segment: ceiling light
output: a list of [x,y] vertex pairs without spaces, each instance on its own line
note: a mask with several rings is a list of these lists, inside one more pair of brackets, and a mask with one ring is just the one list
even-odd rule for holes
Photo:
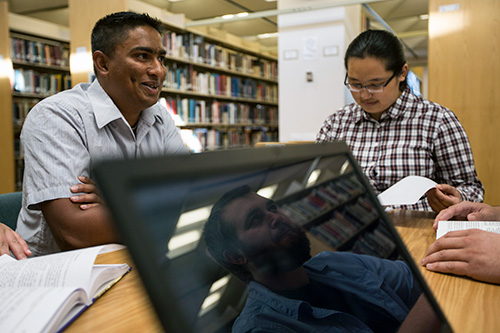
[[181,2],[185,0],[167,0],[169,2],[173,2],[171,3],[177,2]]
[[257,35],[257,36],[259,39],[263,39],[275,37],[278,37],[278,33],[277,32],[275,33],[266,33]]
[[419,16],[420,20],[428,20],[429,18],[429,14],[423,14]]
[[234,17],[234,15],[232,14],[225,14],[227,15],[223,15],[222,18],[223,19],[230,19]]
[[235,15],[238,17],[244,17],[249,15],[249,13],[247,12],[242,12]]
[[265,0],[265,2],[275,2],[278,0]]

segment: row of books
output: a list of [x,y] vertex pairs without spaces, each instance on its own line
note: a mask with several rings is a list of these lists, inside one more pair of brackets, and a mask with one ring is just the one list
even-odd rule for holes
[[251,75],[255,75],[270,79],[277,80],[277,61],[268,60],[235,51],[225,47],[208,42],[201,36],[190,33],[182,33],[171,31],[164,33],[163,42],[169,56],[183,59],[197,63],[214,66],[224,69],[236,71]]
[[13,91],[18,92],[45,95],[52,95],[63,90],[71,88],[71,78],[69,74],[55,74],[43,73],[30,69],[19,68],[14,70],[14,76]]
[[186,91],[190,91],[202,94],[206,94],[218,96],[253,99],[259,101],[264,101],[278,103],[278,90],[277,85],[257,81],[253,79],[236,77],[230,75],[207,72],[201,72],[194,70],[192,65],[179,66],[176,64],[167,64],[167,74],[163,84],[165,88]]
[[382,231],[383,227],[380,223],[377,228],[371,232],[364,233],[355,243],[350,251],[351,252],[362,254],[366,254],[383,258],[388,258],[394,251],[396,246],[383,230]]
[[224,149],[241,147],[246,146],[252,146],[259,142],[278,141],[278,132],[274,130],[270,130],[266,128],[252,128],[248,127],[243,129],[236,129],[222,130],[218,129],[200,128],[189,131],[199,141],[202,151],[212,150],[224,148]]
[[14,159],[15,165],[15,185],[16,191],[18,191],[22,190],[22,186],[24,170],[24,152],[21,143],[20,139],[18,136],[14,138],[14,151],[15,161]]
[[378,216],[377,212],[371,206],[363,197],[358,197],[356,201],[339,207],[330,218],[318,224],[311,228],[311,232],[317,237],[322,239],[335,248],[350,238],[357,233],[362,230],[363,227],[377,220]]
[[263,105],[252,105],[240,103],[228,103],[215,100],[210,101],[177,97],[172,97],[162,98],[162,101],[165,105],[168,111],[173,115],[177,125],[181,126],[192,124],[235,124],[233,125],[242,124],[246,125],[249,124],[271,126],[278,126],[278,111],[276,107],[271,107]]
[[22,191],[22,187],[24,171],[24,160],[22,159],[16,159],[15,162],[15,190],[18,191]]
[[16,126],[22,126],[23,123],[28,113],[41,99],[35,98],[13,98],[12,102],[13,120],[13,124]]
[[303,226],[334,208],[342,205],[356,197],[363,191],[361,186],[354,178],[342,177],[327,183],[324,185],[313,188],[310,192],[299,199],[291,202],[285,203],[280,207],[287,216],[296,224]]
[[335,212],[333,217],[324,222],[317,226],[310,229],[312,234],[328,243],[328,244],[334,248],[337,248],[341,243],[350,238],[359,231],[361,225],[357,225],[357,221],[353,222],[347,220],[344,215],[340,212]]
[[14,139],[14,156],[18,159],[23,159],[24,157],[24,153],[19,136]]
[[62,44],[49,44],[38,41],[13,37],[11,37],[11,59],[14,61],[22,61],[34,64],[40,64],[64,67],[69,67],[69,49],[64,47]]

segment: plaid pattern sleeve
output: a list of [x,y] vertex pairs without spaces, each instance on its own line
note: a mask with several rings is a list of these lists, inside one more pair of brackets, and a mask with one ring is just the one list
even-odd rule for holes
[[[316,142],[342,140],[347,143],[376,193],[380,193],[404,177],[411,175],[418,175],[432,179],[438,183],[445,183],[456,187],[460,192],[464,200],[482,202],[484,189],[476,174],[471,148],[465,131],[453,112],[442,106],[415,96],[407,88],[394,104],[384,113],[379,122],[372,118],[356,104],[347,105],[327,118],[316,137]],[[422,210],[432,210],[424,196],[416,205],[397,206],[397,208]]]

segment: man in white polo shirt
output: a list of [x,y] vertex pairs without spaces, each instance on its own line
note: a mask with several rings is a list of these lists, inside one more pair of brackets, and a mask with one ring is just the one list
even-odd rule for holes
[[97,79],[92,83],[83,83],[39,102],[28,114],[21,135],[25,156],[25,167],[23,185],[23,206],[18,219],[17,231],[27,242],[34,255],[39,255],[119,241],[107,209],[92,181],[91,167],[96,161],[106,158],[136,158],[154,155],[188,153],[171,118],[158,101],[167,70],[163,64],[165,53],[161,38],[162,28],[161,22],[147,15],[128,12],[119,12],[107,16],[99,20],[94,27],[91,38],[94,69]]

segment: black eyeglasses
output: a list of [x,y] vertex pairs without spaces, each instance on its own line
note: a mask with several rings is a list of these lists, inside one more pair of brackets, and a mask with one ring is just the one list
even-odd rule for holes
[[384,89],[389,83],[396,75],[396,73],[393,74],[388,80],[385,84],[372,84],[368,85],[354,84],[347,82],[348,76],[347,72],[346,74],[344,82],[344,83],[350,91],[356,92],[360,92],[365,87],[367,91],[371,93],[380,93],[384,91]]

